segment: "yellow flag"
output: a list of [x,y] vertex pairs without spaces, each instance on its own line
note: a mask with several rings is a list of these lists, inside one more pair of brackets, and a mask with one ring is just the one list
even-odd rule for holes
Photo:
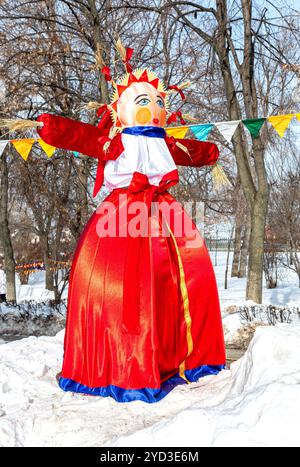
[[278,116],[274,116],[268,117],[268,120],[272,125],[279,135],[280,137],[284,136],[292,120],[295,115],[293,114],[288,114],[290,115]]
[[46,143],[41,139],[38,140],[38,141],[40,145],[49,158],[51,158],[53,155],[56,149],[56,147],[54,147]]
[[33,145],[36,141],[36,139],[24,139],[22,140],[13,140],[11,141],[17,151],[26,162],[31,151]]
[[296,118],[297,118],[299,122],[300,120],[300,114],[296,114]]
[[166,131],[168,135],[168,136],[172,137],[172,136],[177,139],[183,139],[186,135],[188,131],[189,127],[177,127],[172,128],[167,128]]

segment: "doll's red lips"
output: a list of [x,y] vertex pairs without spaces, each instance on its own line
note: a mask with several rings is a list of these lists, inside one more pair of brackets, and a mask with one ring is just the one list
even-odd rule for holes
[[159,122],[159,121],[156,117],[153,121],[154,124],[158,124]]

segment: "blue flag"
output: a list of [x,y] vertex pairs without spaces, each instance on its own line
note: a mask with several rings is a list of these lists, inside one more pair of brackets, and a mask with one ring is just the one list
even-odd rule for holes
[[203,124],[199,125],[195,125],[190,127],[190,128],[197,139],[201,141],[206,141],[208,137],[214,126],[213,124]]

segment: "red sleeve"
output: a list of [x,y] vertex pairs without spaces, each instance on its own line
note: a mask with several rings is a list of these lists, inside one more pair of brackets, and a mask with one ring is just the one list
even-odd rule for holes
[[[201,167],[215,164],[219,157],[219,151],[218,147],[214,143],[195,140],[183,139],[177,139],[170,137],[166,137],[166,142],[173,158],[175,163],[178,165],[196,167]],[[186,147],[189,153],[187,153],[182,149],[176,145],[176,141],[177,142]]]
[[98,158],[102,157],[102,146],[97,139],[100,137],[106,136],[109,130],[106,131],[95,126],[63,117],[49,114],[42,114],[37,119],[38,121],[42,121],[44,124],[42,128],[38,128],[39,135],[44,142],[55,147],[78,152],[88,156]]

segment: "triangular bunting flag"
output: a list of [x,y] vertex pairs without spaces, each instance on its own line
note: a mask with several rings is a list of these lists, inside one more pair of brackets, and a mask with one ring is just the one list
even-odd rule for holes
[[249,131],[253,138],[258,138],[261,129],[263,125],[266,120],[265,118],[260,118],[256,119],[249,119],[241,121],[243,122],[243,123]]
[[187,126],[185,127],[181,127],[167,128],[166,131],[168,135],[177,139],[183,139],[186,135],[188,131],[189,127]]
[[24,139],[22,140],[11,140],[12,143],[17,151],[25,161],[27,160],[33,145],[36,141],[36,139]]
[[296,117],[299,122],[300,120],[300,114],[296,114]]
[[218,190],[223,187],[228,186],[232,185],[231,184],[224,170],[220,165],[218,162],[213,168],[212,173],[213,180],[213,184],[215,189]]
[[191,130],[197,139],[201,141],[206,141],[208,137],[214,126],[213,124],[203,124],[199,125],[195,125],[190,127]]
[[56,147],[54,147],[46,143],[41,139],[38,140],[38,141],[41,147],[50,159],[52,157],[56,149]]
[[7,140],[4,140],[0,141],[0,157],[1,157],[9,141]]
[[270,122],[281,138],[284,136],[292,120],[295,115],[293,114],[288,114],[290,115],[278,116],[274,116],[268,117],[268,121]]
[[226,140],[230,143],[235,132],[240,122],[240,120],[236,121],[223,122],[215,123],[215,126]]

